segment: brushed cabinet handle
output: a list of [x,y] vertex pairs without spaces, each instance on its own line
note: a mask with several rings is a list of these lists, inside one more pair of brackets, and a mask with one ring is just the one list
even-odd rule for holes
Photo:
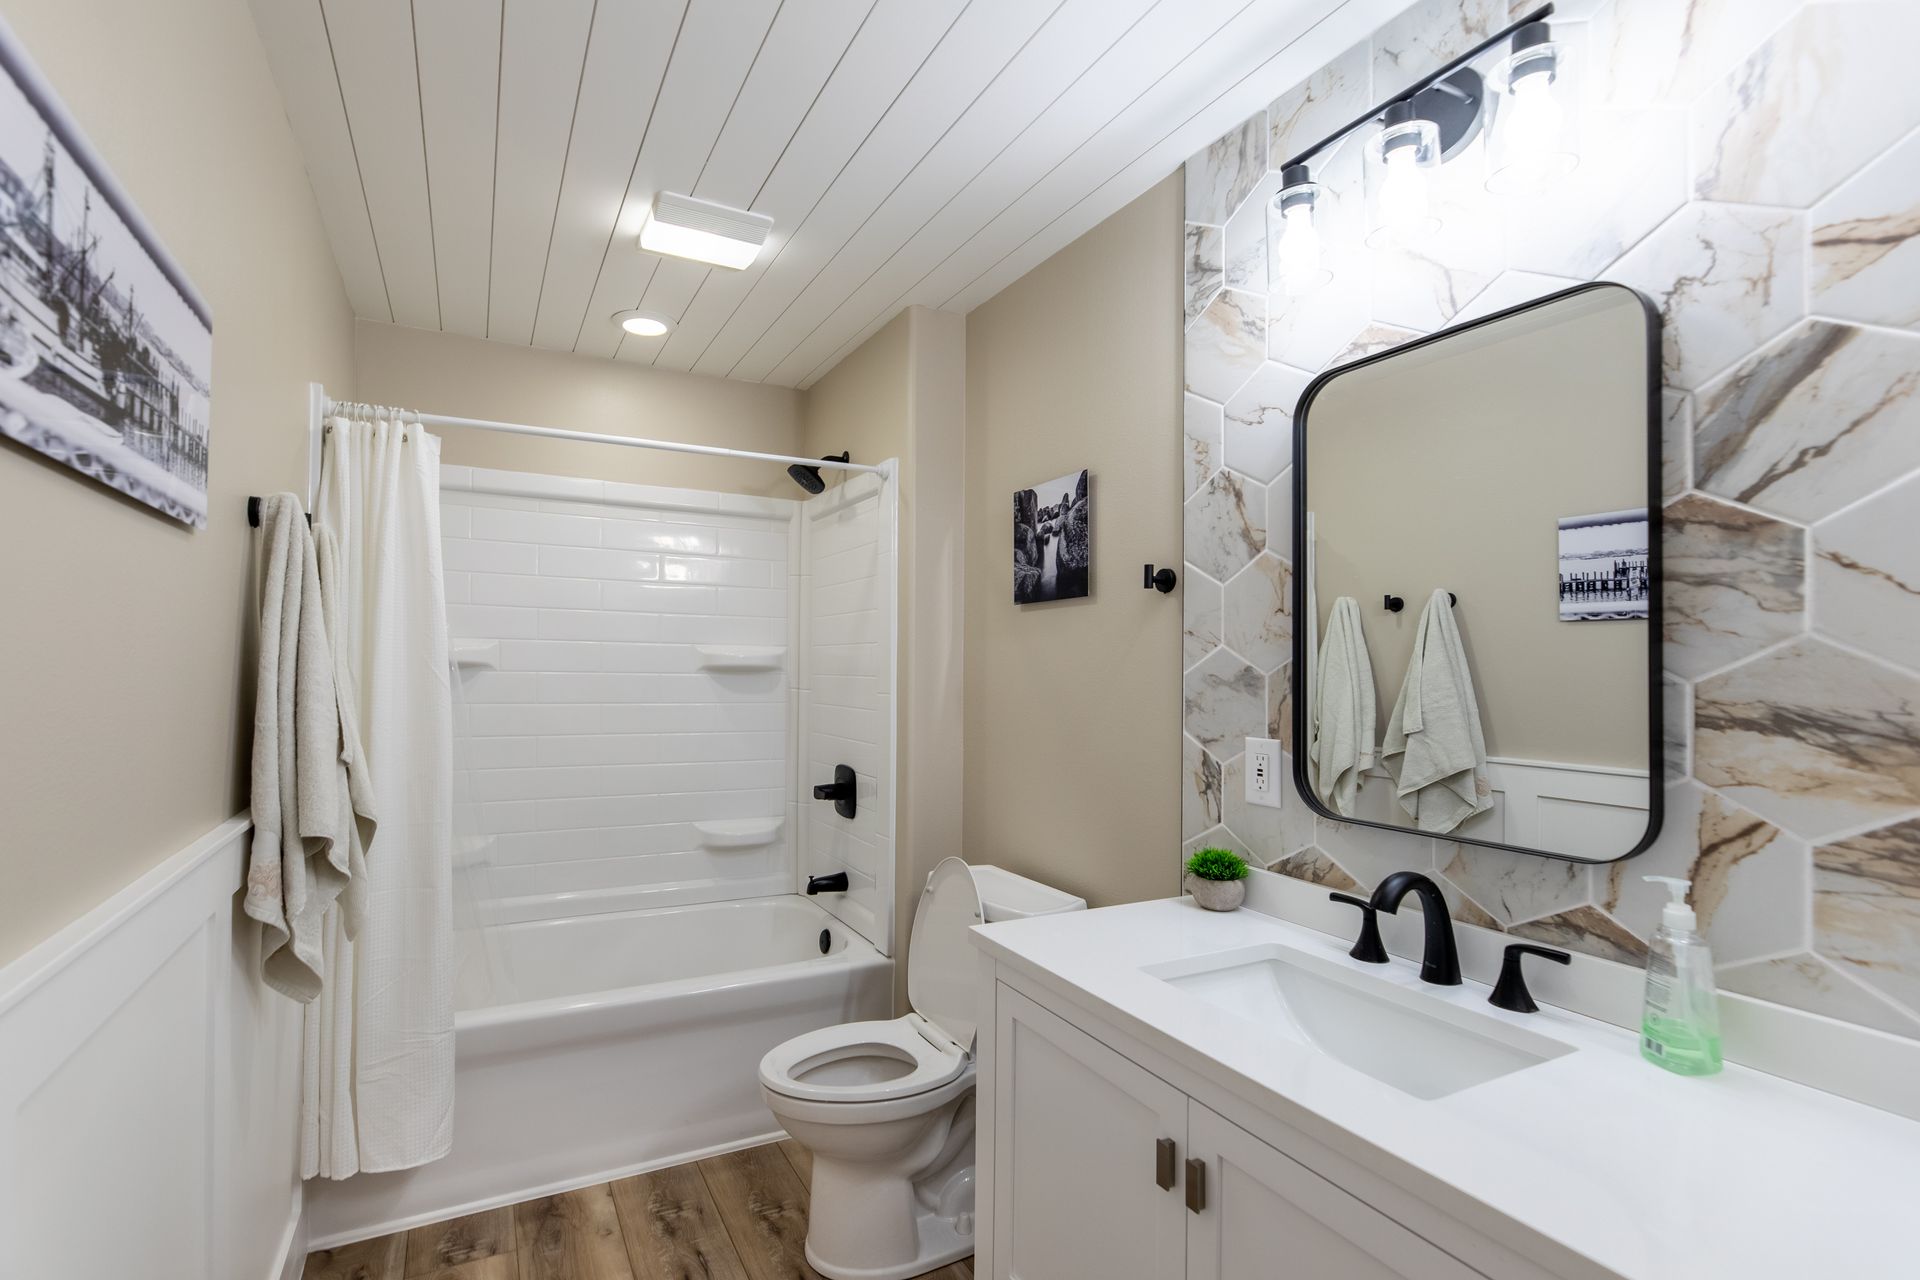
[[1190,1211],[1196,1214],[1201,1213],[1206,1207],[1205,1185],[1206,1163],[1201,1159],[1190,1158],[1185,1161],[1186,1172],[1185,1204]]
[[1163,1190],[1170,1190],[1174,1187],[1176,1179],[1176,1153],[1174,1140],[1167,1138],[1161,1138],[1156,1141],[1155,1168],[1156,1185]]

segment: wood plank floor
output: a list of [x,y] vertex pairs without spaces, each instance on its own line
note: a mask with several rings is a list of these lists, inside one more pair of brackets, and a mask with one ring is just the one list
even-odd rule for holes
[[[308,1255],[303,1280],[820,1280],[804,1258],[811,1156],[801,1145],[789,1140],[426,1226]],[[924,1280],[973,1280],[969,1259],[928,1273]]]

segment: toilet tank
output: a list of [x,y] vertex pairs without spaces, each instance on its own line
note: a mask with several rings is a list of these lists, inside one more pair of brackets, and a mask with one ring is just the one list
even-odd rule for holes
[[1084,899],[992,865],[972,864],[970,869],[979,894],[985,922],[990,923],[1087,909]]

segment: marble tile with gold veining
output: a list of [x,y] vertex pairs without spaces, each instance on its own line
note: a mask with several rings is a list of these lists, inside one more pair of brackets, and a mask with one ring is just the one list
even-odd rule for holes
[[1185,176],[1186,221],[1223,227],[1267,170],[1266,151],[1267,135],[1265,114],[1263,110],[1251,116],[1186,162]]
[[1696,203],[1686,206],[1611,266],[1606,277],[1640,290],[1654,302],[1662,316],[1663,361],[1669,386],[1692,391],[1798,320],[1803,313],[1805,238],[1804,214],[1717,204]]
[[1863,983],[1899,1003],[1908,1012],[1920,1011],[1920,819],[1914,819],[1817,848],[1814,857],[1814,949],[1838,964]]
[[1702,490],[1804,522],[1818,521],[1920,466],[1920,336],[1809,320],[1702,390],[1696,405],[1693,458],[1695,485]]
[[1267,540],[1266,493],[1264,486],[1224,469],[1217,471],[1185,505],[1185,559],[1219,583],[1229,579],[1265,548]]
[[1920,132],[1891,149],[1811,210],[1811,307],[1815,314],[1897,327],[1920,328]]
[[1697,494],[1689,494],[1663,508],[1664,636],[1663,665],[1689,679],[1715,671],[1803,630],[1806,570],[1804,529]]
[[1735,963],[1803,947],[1807,941],[1810,858],[1807,844],[1693,781],[1667,787],[1663,829],[1655,844],[1638,856],[1596,870],[1597,904],[1641,938],[1650,937],[1669,896],[1664,887],[1645,882],[1645,875],[1670,875],[1692,880],[1689,899],[1718,964]]
[[1856,646],[1920,674],[1920,475],[1915,475],[1818,525],[1813,534],[1814,627],[1817,632]]
[[1261,295],[1225,289],[1213,298],[1188,329],[1186,341],[1186,386],[1188,390],[1223,405],[1256,372],[1267,356],[1267,299]]
[[1264,672],[1273,672],[1285,664],[1290,656],[1292,636],[1291,575],[1285,563],[1270,552],[1262,554],[1225,584],[1224,639],[1226,646]]
[[1265,681],[1261,673],[1227,650],[1219,649],[1187,672],[1183,679],[1184,724],[1188,733],[1215,758],[1228,759],[1243,753],[1245,738],[1265,736]]
[[1269,361],[1224,406],[1224,465],[1264,483],[1272,483],[1290,464],[1292,455],[1294,410],[1312,375],[1286,365]]
[[1693,106],[1692,148],[1696,166],[1694,193],[1704,199],[1808,208],[1871,159],[1920,124],[1920,77],[1914,74],[1913,53],[1920,45],[1920,7],[1902,0],[1881,3],[1812,4],[1800,11],[1729,75],[1705,91]]
[[1694,685],[1694,776],[1781,827],[1812,839],[1920,810],[1920,680],[1808,636]]

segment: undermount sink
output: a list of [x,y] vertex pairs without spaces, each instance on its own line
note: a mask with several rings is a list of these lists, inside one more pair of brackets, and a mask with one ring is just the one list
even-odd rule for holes
[[1572,1046],[1371,977],[1281,944],[1267,944],[1160,964],[1143,970],[1182,992],[1315,1049],[1353,1069],[1418,1098],[1435,1099],[1572,1052]]

